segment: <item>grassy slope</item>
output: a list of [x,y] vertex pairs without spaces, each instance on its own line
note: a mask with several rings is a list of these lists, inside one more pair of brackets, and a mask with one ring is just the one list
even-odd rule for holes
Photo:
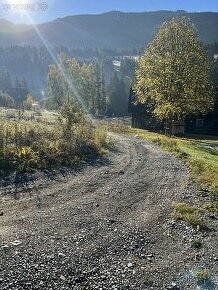
[[172,138],[156,133],[150,132],[146,130],[136,129],[130,129],[131,134],[136,134],[143,138],[151,141],[157,143],[167,150],[175,153],[182,158],[183,158],[188,165],[191,171],[192,177],[198,182],[199,182],[204,189],[208,189],[212,192],[218,194],[218,140],[213,140],[186,138],[172,137]]

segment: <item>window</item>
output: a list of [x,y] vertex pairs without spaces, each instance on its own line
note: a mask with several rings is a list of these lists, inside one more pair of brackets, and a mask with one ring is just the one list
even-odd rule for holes
[[203,128],[204,126],[204,119],[196,119],[196,128]]

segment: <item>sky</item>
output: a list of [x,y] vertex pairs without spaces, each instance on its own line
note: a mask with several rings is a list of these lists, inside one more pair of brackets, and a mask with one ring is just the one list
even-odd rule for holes
[[32,21],[36,23],[48,22],[54,19],[71,15],[84,14],[97,14],[114,10],[129,12],[138,12],[162,10],[185,10],[189,12],[194,12],[211,11],[218,12],[218,0],[141,0],[0,0],[0,17],[16,23],[28,23]]

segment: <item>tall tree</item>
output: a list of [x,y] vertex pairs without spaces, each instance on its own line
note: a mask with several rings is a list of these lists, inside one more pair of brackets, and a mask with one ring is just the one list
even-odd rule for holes
[[105,92],[103,75],[102,70],[100,65],[88,64],[79,62],[75,59],[68,59],[65,54],[61,54],[59,61],[59,65],[52,65],[49,69],[47,90],[47,94],[56,109],[61,107],[67,102],[73,101],[74,104],[78,104],[86,113],[91,113],[94,115],[104,114],[106,110],[106,99]]
[[103,69],[102,64],[97,63],[95,66],[95,92],[96,106],[95,111],[96,115],[104,115],[106,111],[106,98],[105,87],[105,83],[103,73]]
[[112,77],[111,80],[109,87],[109,99],[108,114],[111,115],[120,116],[124,116],[127,112],[128,102],[128,98],[124,81],[123,77],[119,78],[117,72],[115,72]]
[[134,90],[137,96],[138,101],[142,103],[152,102],[154,116],[160,120],[170,121],[183,119],[189,115],[205,114],[213,108],[213,100],[211,74],[209,62],[205,52],[197,37],[196,30],[192,23],[186,18],[181,18],[175,18],[168,22],[163,24],[153,41],[148,45],[140,59],[136,70]]
[[21,82],[21,86],[22,88],[27,90],[28,89],[27,84],[27,82],[25,78],[23,77],[22,81]]
[[0,70],[0,89],[4,90],[8,90],[9,89],[13,86],[12,85],[11,77],[9,73],[3,70]]
[[10,96],[7,94],[0,91],[0,107],[4,107],[11,108],[14,106],[14,99]]

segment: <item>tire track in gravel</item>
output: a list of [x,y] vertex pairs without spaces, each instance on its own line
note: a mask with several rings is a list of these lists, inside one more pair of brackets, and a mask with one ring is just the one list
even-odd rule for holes
[[[187,169],[172,155],[164,152],[157,146],[138,138],[110,134],[116,144],[115,149],[107,155],[108,162],[99,166],[88,166],[81,171],[58,181],[52,182],[43,188],[28,195],[24,193],[19,201],[14,201],[8,197],[2,200],[1,207],[5,215],[0,218],[1,233],[0,242],[0,289],[20,290],[25,289],[65,290],[72,289],[126,289],[165,289],[175,281],[180,289],[196,289],[195,281],[191,276],[190,271],[197,267],[208,263],[210,257],[216,254],[215,240],[217,236],[209,236],[207,251],[197,262],[190,257],[189,239],[199,234],[184,224],[178,225],[173,223],[170,215],[172,202],[182,200],[195,193],[195,188],[190,182]],[[210,263],[210,271],[214,275],[216,267],[215,263]],[[10,243],[16,240],[21,240],[21,244],[15,247]],[[213,283],[211,289],[217,289]]]

